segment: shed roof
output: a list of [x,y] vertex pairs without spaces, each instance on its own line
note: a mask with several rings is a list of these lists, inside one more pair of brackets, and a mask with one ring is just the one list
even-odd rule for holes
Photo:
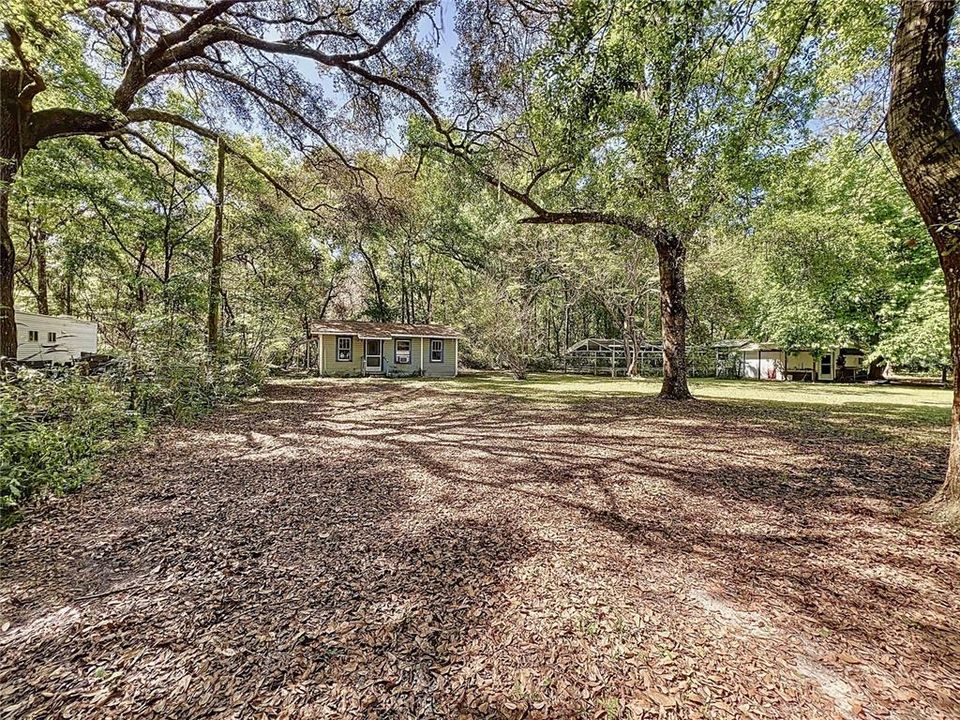
[[716,349],[740,349],[751,344],[751,340],[741,338],[739,339],[728,339],[717,341],[712,344],[712,347]]
[[740,350],[749,352],[758,351],[763,351],[782,352],[785,350],[780,345],[773,343],[762,343],[752,342],[740,347]]
[[310,331],[312,335],[332,334],[337,335],[355,335],[364,339],[388,339],[401,337],[461,338],[461,334],[451,326],[436,324],[423,324],[393,323],[358,321],[319,321],[311,324]]
[[[734,349],[741,351],[750,352],[758,351],[785,352],[793,354],[803,352],[813,352],[815,348],[808,346],[801,346],[793,347],[772,343],[763,343],[750,342]],[[825,349],[831,352],[838,352],[843,354],[852,355],[856,354],[865,355],[865,351],[861,349],[847,346],[827,346]]]
[[[565,350],[565,354],[574,354],[580,352],[607,351],[625,352],[625,348],[631,344],[627,341],[626,345],[622,338],[591,338],[585,338],[572,345]],[[645,340],[641,340],[637,346],[642,350],[659,350],[663,348],[660,345],[651,343]]]

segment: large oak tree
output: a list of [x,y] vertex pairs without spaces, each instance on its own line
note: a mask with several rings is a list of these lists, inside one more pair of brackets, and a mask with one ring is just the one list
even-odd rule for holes
[[685,268],[689,247],[713,210],[755,180],[760,165],[805,126],[812,103],[808,39],[819,19],[819,5],[784,2],[734,4],[712,0],[669,2],[524,3],[511,0],[492,2],[462,2],[460,24],[462,59],[457,77],[462,96],[456,117],[449,123],[431,113],[435,134],[432,144],[467,164],[477,176],[524,207],[530,214],[520,222],[571,226],[597,224],[618,227],[651,244],[658,257],[663,358],[662,398],[689,399],[686,354],[687,313]]
[[[69,136],[125,137],[149,145],[149,141],[136,127],[143,123],[171,123],[216,142],[230,127],[229,121],[266,124],[300,150],[326,149],[309,155],[350,163],[333,133],[383,127],[392,107],[382,88],[407,88],[428,96],[433,64],[417,42],[418,20],[430,10],[430,0],[420,0],[400,6],[391,2],[339,2],[335,0],[210,0],[200,3],[159,0],[13,0],[10,14],[5,13],[0,51],[0,356],[16,357],[17,342],[14,305],[15,250],[9,230],[9,191],[29,153],[43,142]],[[167,101],[171,89],[180,92],[191,112],[174,111]],[[75,70],[73,82],[63,82],[68,64]],[[317,77],[305,77],[304,61],[311,66]]]
[[956,10],[956,0],[904,0],[895,36],[892,63],[892,87],[886,124],[888,144],[907,189],[918,209],[936,247],[946,282],[950,319],[950,335],[954,382],[954,393],[949,461],[945,482],[930,504],[936,513],[954,521],[960,518],[960,371],[960,283],[960,137],[951,112],[946,85],[946,65],[951,26]]

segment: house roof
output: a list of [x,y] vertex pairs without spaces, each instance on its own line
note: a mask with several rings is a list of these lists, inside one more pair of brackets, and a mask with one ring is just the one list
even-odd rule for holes
[[311,335],[322,335],[326,334],[343,335],[355,335],[363,339],[388,339],[401,337],[461,338],[462,334],[450,326],[435,324],[422,324],[392,323],[357,321],[319,321],[311,324],[310,331]]
[[98,325],[95,321],[84,320],[73,316],[64,314],[52,315],[28,312],[20,310],[14,310],[15,321],[20,321],[29,318],[34,319],[41,318],[47,320],[52,320],[78,323],[88,325]]

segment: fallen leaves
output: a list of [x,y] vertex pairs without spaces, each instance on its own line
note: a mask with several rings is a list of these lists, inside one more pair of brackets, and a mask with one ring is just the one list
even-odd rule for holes
[[905,451],[817,432],[811,418],[741,405],[700,403],[685,408],[619,398],[550,409],[497,397],[443,394],[392,383],[324,383],[317,386],[271,386],[255,411],[228,412],[197,428],[165,430],[153,455],[120,459],[105,483],[50,507],[2,536],[0,609],[0,717],[383,718],[705,718],[956,717],[960,691],[960,555],[949,539],[896,513],[900,502],[939,474],[938,447]]

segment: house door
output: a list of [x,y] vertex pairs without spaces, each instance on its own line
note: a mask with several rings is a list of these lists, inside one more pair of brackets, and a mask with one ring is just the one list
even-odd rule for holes
[[819,380],[833,381],[833,361],[832,354],[828,353],[821,356],[820,361],[820,365]]
[[365,358],[364,367],[367,372],[382,372],[382,368],[383,340],[371,340],[369,339],[365,341]]

